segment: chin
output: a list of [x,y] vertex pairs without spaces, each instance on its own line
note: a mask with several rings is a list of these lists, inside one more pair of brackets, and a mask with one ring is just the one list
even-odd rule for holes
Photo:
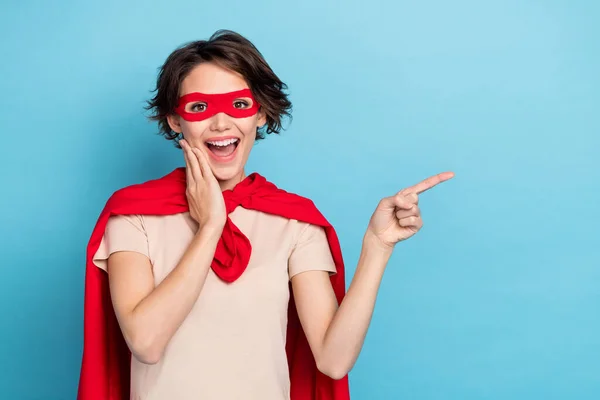
[[233,180],[240,177],[243,173],[243,168],[237,163],[228,166],[218,165],[211,163],[211,169],[217,180],[224,182],[224,181],[228,181]]

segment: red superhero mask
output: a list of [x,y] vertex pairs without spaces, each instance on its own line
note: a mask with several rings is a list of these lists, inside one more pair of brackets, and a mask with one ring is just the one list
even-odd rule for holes
[[[245,118],[256,114],[259,108],[258,104],[255,100],[250,89],[244,89],[232,92],[215,94],[205,94],[197,92],[187,94],[180,97],[179,102],[174,111],[187,121],[202,121],[222,112],[227,114],[235,118]],[[192,111],[185,107],[191,103],[203,103],[205,107],[204,111]],[[244,108],[236,108],[234,104],[246,98],[251,100],[251,106]]]

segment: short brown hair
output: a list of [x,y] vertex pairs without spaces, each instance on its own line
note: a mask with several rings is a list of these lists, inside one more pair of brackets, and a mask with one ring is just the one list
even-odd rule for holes
[[265,134],[279,133],[282,128],[282,118],[287,117],[291,118],[292,105],[284,91],[287,87],[272,70],[256,47],[247,39],[238,33],[227,30],[218,30],[209,39],[190,42],[178,48],[170,54],[161,68],[158,76],[155,90],[156,94],[148,103],[147,110],[152,110],[151,120],[158,121],[160,133],[168,140],[173,140],[178,148],[181,134],[172,131],[167,120],[167,116],[173,113],[179,99],[179,91],[181,83],[194,67],[204,62],[213,62],[243,76],[266,117],[266,125],[257,129],[256,139],[263,139]]

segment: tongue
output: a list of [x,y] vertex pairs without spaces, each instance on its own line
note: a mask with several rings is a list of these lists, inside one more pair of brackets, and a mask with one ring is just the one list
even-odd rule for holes
[[236,147],[235,144],[231,144],[226,146],[220,146],[210,145],[209,143],[208,147],[212,152],[214,154],[219,157],[226,157],[230,155],[234,152]]

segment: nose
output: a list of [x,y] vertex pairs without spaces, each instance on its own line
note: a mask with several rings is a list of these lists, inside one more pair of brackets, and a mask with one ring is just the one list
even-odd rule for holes
[[220,112],[213,116],[211,119],[210,129],[213,131],[221,132],[225,131],[229,129],[231,124],[230,123],[229,116],[222,112]]

